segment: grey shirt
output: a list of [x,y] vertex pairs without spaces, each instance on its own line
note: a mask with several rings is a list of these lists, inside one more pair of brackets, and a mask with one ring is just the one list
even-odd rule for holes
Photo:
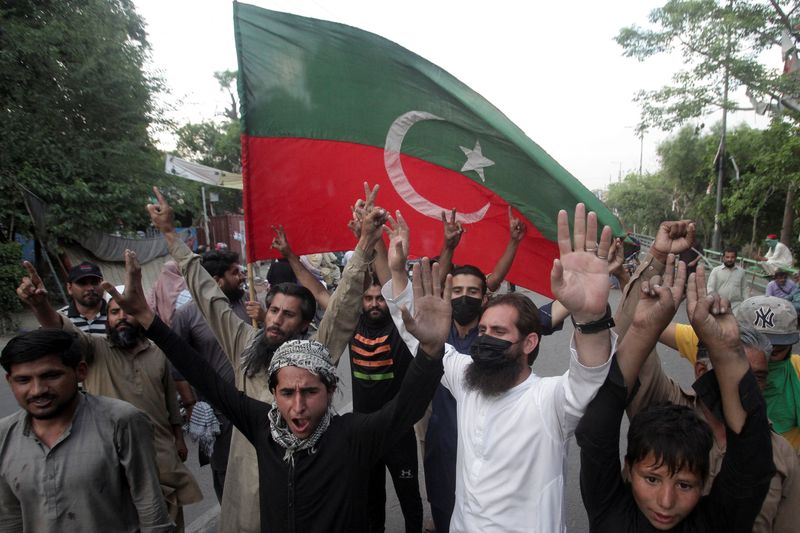
[[[214,369],[225,381],[231,384],[235,384],[235,377],[234,370],[230,361],[201,312],[195,301],[191,301],[177,310],[173,316],[170,326],[172,330],[191,345]],[[246,311],[244,300],[241,300],[230,306],[236,316],[245,321],[249,321]],[[177,371],[173,371],[173,378],[179,380],[183,378]]]
[[151,423],[145,414],[126,402],[81,393],[72,423],[51,449],[41,442],[32,431],[27,413],[23,409],[0,420],[0,532],[60,533],[69,531],[138,532],[168,532],[174,529],[161,491],[155,459]]

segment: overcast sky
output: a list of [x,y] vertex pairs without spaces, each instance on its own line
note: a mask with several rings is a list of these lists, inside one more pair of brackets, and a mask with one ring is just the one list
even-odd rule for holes
[[[590,189],[604,188],[621,173],[639,170],[640,143],[634,131],[639,118],[639,108],[631,99],[639,89],[656,89],[665,84],[682,63],[679,57],[660,57],[644,63],[623,56],[614,38],[621,27],[635,24],[646,25],[648,13],[664,0],[581,0],[569,2],[440,0],[364,1],[251,0],[252,4],[270,9],[339,22],[376,33],[407,48],[450,72],[499,108],[529,136]],[[152,68],[161,73],[172,93],[164,99],[173,109],[170,117],[181,123],[218,117],[228,102],[213,76],[214,71],[237,68],[233,30],[232,4],[225,0],[134,0],[139,14],[146,20],[152,52]],[[644,138],[644,171],[658,169],[655,145],[668,134],[649,131]],[[758,128],[767,125],[767,119],[744,111],[734,116],[734,122],[745,121]],[[161,147],[167,151],[175,146],[172,140],[164,136]]]

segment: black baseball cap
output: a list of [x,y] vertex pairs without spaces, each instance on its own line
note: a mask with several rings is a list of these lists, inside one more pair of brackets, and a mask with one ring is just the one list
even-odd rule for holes
[[74,282],[85,277],[96,277],[100,279],[104,279],[100,269],[96,264],[86,261],[84,261],[70,270],[68,276],[68,282]]

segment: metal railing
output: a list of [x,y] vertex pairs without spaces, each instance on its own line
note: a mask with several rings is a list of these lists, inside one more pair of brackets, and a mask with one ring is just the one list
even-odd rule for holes
[[[735,264],[746,271],[746,277],[749,287],[749,296],[764,294],[767,286],[771,278],[764,270],[761,266],[758,261],[746,258],[739,257]],[[701,259],[708,270],[712,269],[722,263],[722,252],[709,249],[705,249],[701,255]],[[653,242],[654,237],[646,235],[634,234],[633,236],[640,241],[642,247],[640,254],[642,257],[646,254]]]

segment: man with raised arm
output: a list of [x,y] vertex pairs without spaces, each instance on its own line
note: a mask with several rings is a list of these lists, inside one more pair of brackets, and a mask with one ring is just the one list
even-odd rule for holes
[[[615,339],[610,329],[613,325],[608,307],[608,257],[611,240],[611,228],[604,227],[599,245],[597,241],[597,219],[594,213],[586,215],[583,203],[575,208],[574,241],[570,236],[566,211],[558,214],[558,240],[561,259],[554,261],[550,285],[557,298],[572,315],[577,330],[571,348],[570,369],[561,376],[542,378],[533,373],[530,366],[538,353],[540,330],[537,309],[531,300],[519,294],[502,295],[488,302],[479,321],[479,335],[471,347],[470,355],[459,353],[452,345],[446,345],[442,383],[457,400],[458,443],[455,505],[450,525],[451,532],[565,531],[563,507],[567,442],[587,406],[605,379]],[[404,262],[408,247],[407,231],[399,213],[389,246],[389,260],[393,276],[383,289],[394,320],[410,347],[414,342],[404,331],[403,320],[413,305],[407,278],[396,266]]]
[[120,304],[145,327],[148,336],[162,348],[175,366],[199,392],[221,410],[255,447],[260,490],[261,532],[356,533],[368,531],[365,511],[367,480],[371,467],[412,425],[422,414],[442,373],[442,355],[450,318],[450,277],[442,288],[436,264],[432,270],[427,260],[414,268],[414,315],[404,314],[405,328],[418,338],[418,350],[396,397],[374,413],[336,415],[331,408],[337,380],[335,368],[325,347],[316,341],[294,340],[282,344],[270,361],[267,377],[274,399],[271,405],[248,397],[223,379],[183,341],[167,328],[146,304],[141,287],[141,273],[133,251],[125,253],[128,276],[125,294],[121,295],[109,284],[107,289]]
[[[275,350],[285,341],[296,338],[306,330],[314,315],[316,304],[310,291],[299,285],[287,283],[272,287],[267,297],[267,310],[263,329],[256,329],[233,313],[227,299],[215,280],[202,268],[200,257],[192,253],[175,232],[173,211],[157,188],[158,205],[148,205],[151,221],[165,235],[171,256],[178,262],[193,298],[234,367],[236,388],[250,397],[269,403],[273,401],[267,372]],[[362,232],[353,257],[345,270],[341,281],[330,302],[317,334],[317,340],[326,347],[335,365],[344,350],[355,328],[361,309],[364,273],[373,256],[375,243],[381,236],[385,210],[373,208],[377,187],[370,192],[365,183],[366,195]],[[239,431],[234,429],[221,506],[220,533],[256,532],[260,530],[259,509],[259,481],[256,450]]]
[[177,401],[177,391],[164,355],[158,348],[145,338],[142,326],[111,300],[108,304],[108,333],[106,337],[81,332],[73,323],[58,313],[50,304],[41,278],[30,263],[23,262],[28,274],[17,289],[18,297],[31,308],[40,324],[46,328],[59,328],[76,335],[80,346],[81,353],[88,366],[87,376],[82,381],[86,391],[94,395],[110,397],[128,402],[147,414],[153,426],[153,441],[161,486],[171,518],[176,522],[179,531],[183,530],[183,506],[200,501],[203,496],[195,479],[183,463],[188,455],[182,431],[182,420]]
[[636,388],[641,368],[680,303],[686,268],[681,261],[676,276],[672,267],[674,256],[669,255],[663,280],[657,275],[640,284],[641,296],[627,332],[612,363],[608,378],[588,408],[576,431],[576,437],[581,450],[581,489],[592,532],[640,532],[656,530],[703,532],[749,532],[769,486],[775,468],[770,454],[762,453],[771,445],[764,401],[739,340],[738,326],[730,311],[729,301],[707,294],[703,267],[689,277],[688,302],[692,324],[708,348],[714,369],[694,384],[699,395],[715,402],[725,420],[728,451],[708,497],[701,496],[703,485],[709,474],[709,454],[713,440],[711,428],[689,407],[671,404],[660,404],[644,410],[631,419],[624,468],[631,482],[624,481],[619,462],[619,427],[626,404]]

